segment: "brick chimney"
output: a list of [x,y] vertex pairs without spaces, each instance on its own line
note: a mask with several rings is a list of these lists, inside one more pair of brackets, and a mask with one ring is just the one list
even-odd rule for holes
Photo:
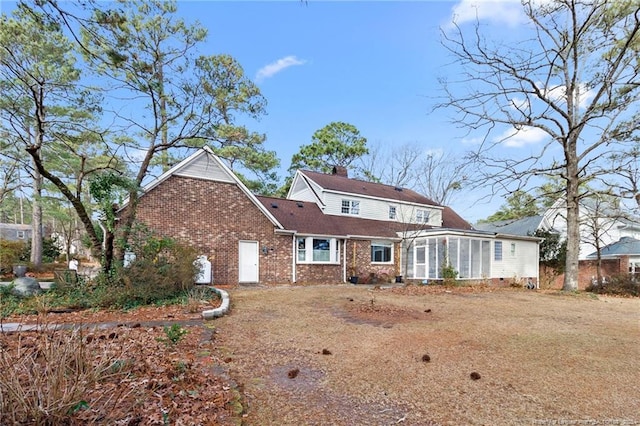
[[340,166],[334,166],[332,170],[332,174],[335,175],[346,177],[348,177],[348,172],[346,167]]

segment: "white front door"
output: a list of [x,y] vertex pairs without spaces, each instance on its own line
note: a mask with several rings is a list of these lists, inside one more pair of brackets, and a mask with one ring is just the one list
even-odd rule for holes
[[239,283],[254,283],[258,282],[259,273],[258,272],[258,268],[259,250],[257,241],[239,241]]

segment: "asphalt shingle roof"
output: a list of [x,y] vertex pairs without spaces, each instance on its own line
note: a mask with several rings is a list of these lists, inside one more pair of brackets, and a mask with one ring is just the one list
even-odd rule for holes
[[[408,224],[389,221],[373,220],[356,217],[324,214],[320,208],[314,203],[263,196],[257,196],[258,200],[262,203],[286,230],[290,230],[305,234],[344,236],[361,236],[393,238],[397,237],[397,232],[404,232],[417,229],[433,229],[433,226]],[[459,216],[451,208],[445,207],[443,214],[443,228],[470,230],[471,226]]]
[[436,206],[440,205],[432,200],[410,189],[394,187],[394,186],[348,178],[348,177],[336,174],[327,174],[310,171],[301,171],[302,173],[327,190],[350,193],[380,198]]
[[396,238],[396,233],[416,229],[432,229],[432,227],[424,225],[420,226],[388,221],[372,220],[355,217],[324,214],[315,203],[261,196],[257,196],[258,200],[268,208],[270,213],[283,225],[286,230],[291,230],[303,234],[331,235],[336,236],[358,236]]
[[476,224],[476,229],[490,232],[514,235],[525,236],[533,235],[540,225],[543,219],[543,216],[537,215],[514,220],[513,219],[500,221]]
[[[640,255],[640,240],[630,237],[623,237],[618,241],[613,243],[606,246],[602,248],[600,252],[602,257],[610,256],[633,255]],[[586,256],[589,258],[597,258],[597,251]]]

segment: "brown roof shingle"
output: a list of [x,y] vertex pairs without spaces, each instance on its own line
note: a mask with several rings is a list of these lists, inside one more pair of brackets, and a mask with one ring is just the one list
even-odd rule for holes
[[416,229],[432,229],[433,226],[408,224],[396,222],[365,219],[355,217],[324,214],[315,203],[261,196],[256,197],[283,226],[286,230],[295,231],[301,234],[309,234],[339,236],[354,236],[388,238],[398,238],[397,232],[403,232]]
[[410,189],[395,187],[394,186],[348,178],[348,177],[336,174],[327,174],[305,170],[300,172],[324,188],[328,190],[357,194],[379,198],[429,205],[438,206],[436,202]]

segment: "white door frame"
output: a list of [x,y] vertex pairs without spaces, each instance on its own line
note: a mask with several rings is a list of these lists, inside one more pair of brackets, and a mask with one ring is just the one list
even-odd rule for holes
[[259,280],[259,241],[254,241],[240,240],[238,248],[239,257],[238,282],[241,283],[257,283]]

